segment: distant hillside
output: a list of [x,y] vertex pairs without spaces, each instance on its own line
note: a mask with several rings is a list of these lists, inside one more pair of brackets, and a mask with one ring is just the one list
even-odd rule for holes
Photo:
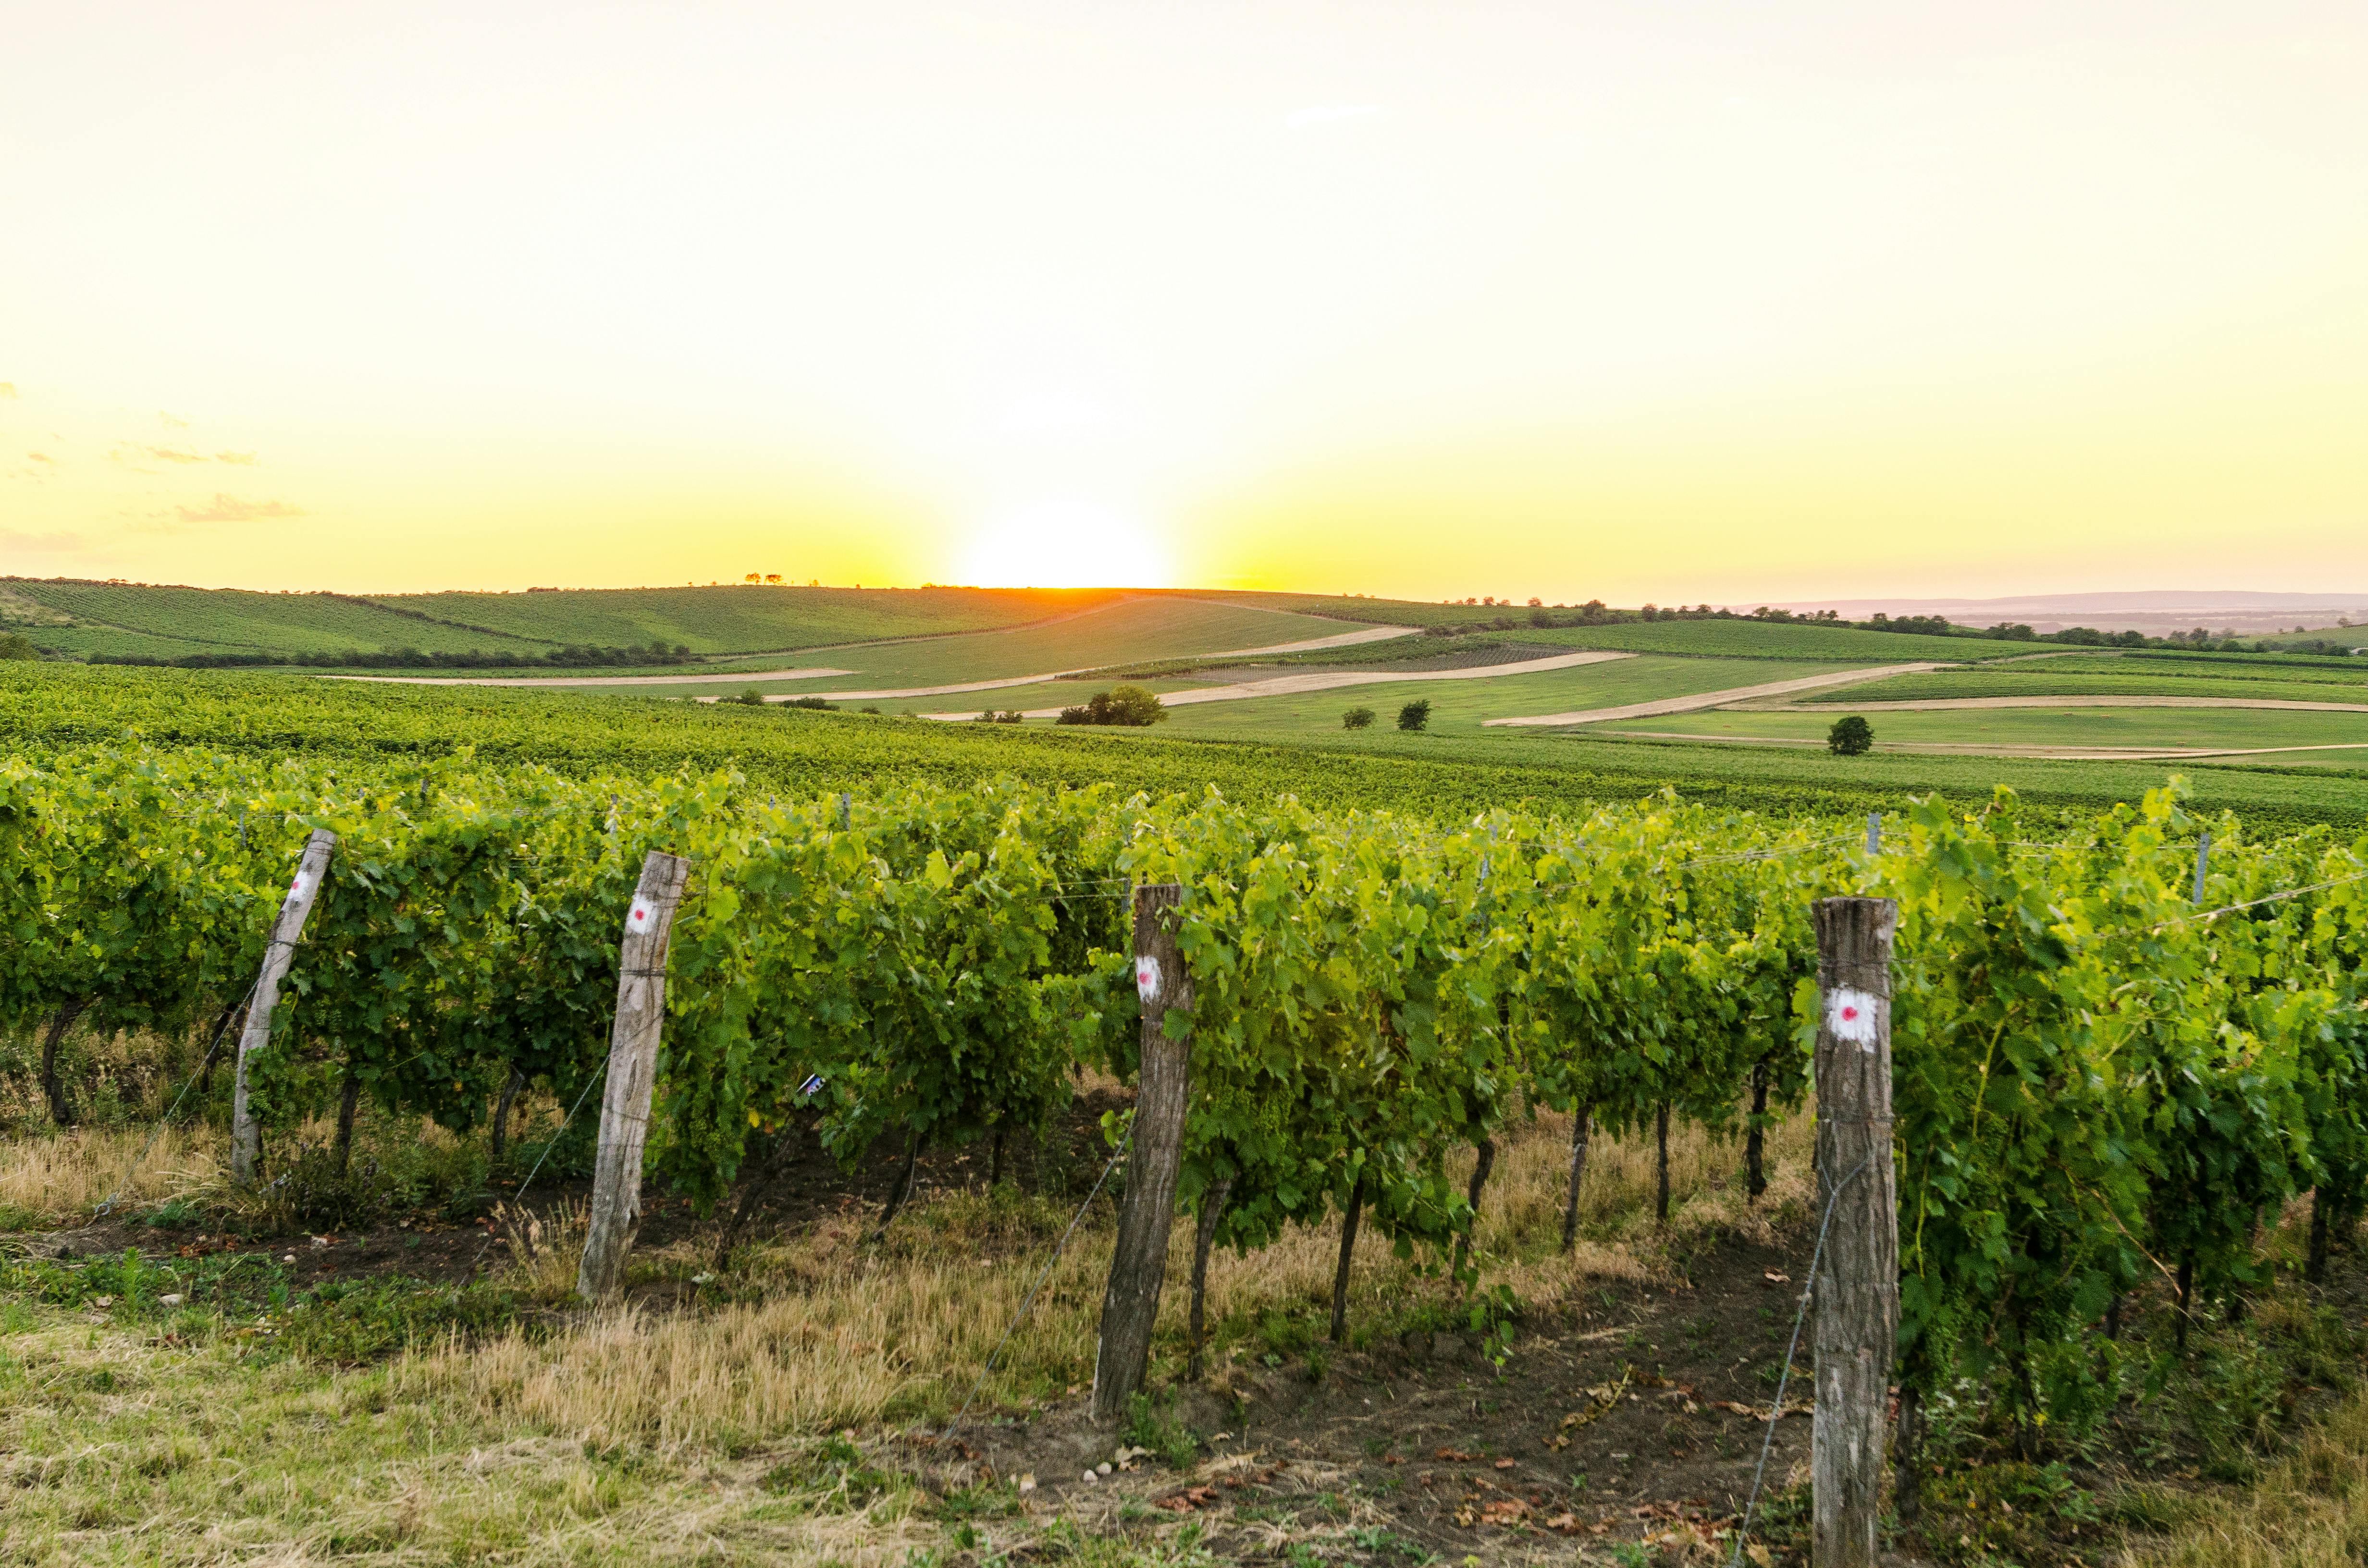
[[1830,608],[1849,619],[1867,619],[1879,610],[1891,616],[1941,616],[1957,625],[1982,628],[2002,623],[2023,623],[2043,633],[2079,625],[2101,631],[2137,631],[2155,637],[2201,627],[2213,633],[2252,638],[2272,633],[2291,634],[2295,627],[2327,628],[2342,619],[2368,622],[2368,593],[2281,593],[2226,590],[2222,591],[2155,591],[2023,596],[1987,598],[1864,599],[1793,602],[1781,607],[1804,614]]
[[541,659],[566,646],[687,648],[692,657],[782,652],[832,643],[980,631],[1020,625],[1109,603],[1126,596],[1112,590],[871,589],[740,585],[702,587],[355,596],[12,578],[0,580],[0,626],[21,631],[40,647],[71,655],[158,658],[387,654],[408,649],[431,656]]

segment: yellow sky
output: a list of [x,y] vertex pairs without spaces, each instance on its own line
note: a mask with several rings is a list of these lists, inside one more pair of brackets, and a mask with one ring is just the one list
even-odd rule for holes
[[2347,4],[1844,6],[1533,4],[343,6],[246,3],[17,7],[0,67],[0,572],[343,590],[699,582],[759,569],[830,582],[1201,583],[1392,594],[1679,601],[2163,587],[2368,588],[2368,6]]

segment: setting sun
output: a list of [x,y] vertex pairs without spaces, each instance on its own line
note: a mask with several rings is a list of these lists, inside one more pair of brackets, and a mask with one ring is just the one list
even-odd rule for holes
[[1158,534],[1146,523],[1117,508],[1082,500],[1049,500],[1017,506],[989,517],[968,538],[957,557],[958,582],[993,587],[1168,586],[1173,581],[1171,564]]

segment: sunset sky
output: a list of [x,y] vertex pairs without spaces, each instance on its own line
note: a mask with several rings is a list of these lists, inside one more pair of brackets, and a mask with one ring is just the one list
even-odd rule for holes
[[101,3],[11,8],[0,76],[0,574],[352,590],[686,583],[768,570],[830,583],[1140,584],[1663,602],[2191,587],[2368,588],[2368,4],[1380,4],[711,5]]

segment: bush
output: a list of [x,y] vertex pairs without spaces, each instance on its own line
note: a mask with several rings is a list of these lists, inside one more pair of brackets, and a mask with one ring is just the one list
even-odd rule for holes
[[1055,722],[1062,724],[1104,725],[1146,727],[1166,720],[1169,716],[1156,695],[1139,686],[1122,685],[1094,695],[1086,704],[1063,710]]
[[1417,699],[1403,705],[1398,714],[1396,723],[1398,729],[1403,732],[1421,732],[1426,729],[1431,708],[1429,699]]
[[757,686],[750,686],[736,697],[725,700],[749,706],[760,707],[764,705],[765,699],[761,691]]
[[1347,710],[1343,715],[1344,728],[1351,731],[1366,729],[1372,725],[1376,716],[1373,709],[1360,706]]
[[1836,756],[1855,756],[1870,751],[1873,744],[1873,735],[1871,725],[1861,716],[1850,715],[1836,721],[1829,730],[1827,740],[1828,750]]
[[828,711],[835,710],[834,705],[819,696],[805,696],[793,699],[782,705],[787,708]]
[[40,652],[37,645],[19,632],[0,632],[0,661],[40,659]]
[[[974,722],[1007,724],[1018,724],[1023,722],[1024,714],[1019,710],[1010,710],[999,711],[990,709],[975,716]],[[1082,711],[1082,710],[1073,710],[1069,711]]]

